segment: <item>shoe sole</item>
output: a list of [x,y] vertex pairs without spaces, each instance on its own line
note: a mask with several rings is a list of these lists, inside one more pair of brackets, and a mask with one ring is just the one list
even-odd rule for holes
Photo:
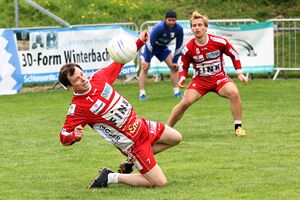
[[100,170],[99,169],[99,173],[98,176],[97,176],[96,177],[96,178],[94,178],[91,182],[88,187],[88,189],[93,189],[98,187],[91,187],[95,181],[96,179],[98,177],[102,172],[102,171],[106,169],[105,167],[103,168]]

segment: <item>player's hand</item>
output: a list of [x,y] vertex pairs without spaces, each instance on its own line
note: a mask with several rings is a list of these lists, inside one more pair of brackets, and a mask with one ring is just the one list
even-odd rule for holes
[[178,83],[178,85],[180,88],[184,88],[185,86],[186,79],[183,75],[181,78],[180,76],[180,79]]
[[145,29],[140,35],[140,40],[145,43],[145,41],[146,43],[149,38],[149,34],[147,29]]
[[75,139],[77,142],[80,141],[83,136],[83,129],[82,125],[77,125],[79,126],[76,126],[74,130],[75,138]]
[[248,78],[241,73],[238,73],[237,76],[240,81],[246,85],[248,82]]

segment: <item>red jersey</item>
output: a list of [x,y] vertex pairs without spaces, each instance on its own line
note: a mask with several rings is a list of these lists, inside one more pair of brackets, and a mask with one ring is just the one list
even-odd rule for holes
[[[76,126],[80,125],[84,126],[88,125],[116,147],[123,151],[124,151],[131,147],[140,135],[139,129],[140,131],[143,119],[137,116],[131,104],[116,91],[112,88],[111,84],[116,80],[124,64],[114,62],[107,67],[95,72],[90,81],[91,87],[89,91],[84,94],[78,94],[74,93],[72,101],[63,127],[60,133],[60,139],[62,144],[67,145],[72,145],[75,141],[75,137],[74,130]],[[137,40],[137,46],[139,50],[143,45],[143,41]]]
[[215,35],[207,34],[208,40],[206,44],[202,45],[198,44],[194,38],[190,40],[182,50],[181,61],[180,66],[181,64],[182,69],[179,74],[180,77],[184,76],[186,79],[188,75],[188,69],[192,62],[195,72],[195,76],[203,77],[214,76],[222,72],[226,74],[224,69],[225,65],[223,58],[223,53],[230,57],[233,63],[235,69],[237,73],[242,72],[241,64],[240,61],[239,56],[237,52],[229,42],[224,38]]

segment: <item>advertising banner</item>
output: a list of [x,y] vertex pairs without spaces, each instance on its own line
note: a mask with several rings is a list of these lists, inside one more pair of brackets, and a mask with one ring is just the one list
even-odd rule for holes
[[[221,36],[227,39],[234,47],[238,51],[243,69],[243,73],[261,73],[272,72],[274,69],[274,47],[273,22],[265,22],[263,23],[254,24],[238,25],[223,25],[209,24],[208,29],[208,33]],[[149,74],[169,74],[170,72],[167,66],[164,62],[160,62],[155,56],[151,61],[151,67],[149,70]],[[189,21],[180,21],[179,24],[183,26],[184,30],[184,44],[186,44],[190,39],[194,37],[191,31]],[[231,60],[229,56],[224,56],[225,64],[225,69],[227,73],[235,73],[235,71]],[[169,48],[174,51],[175,47],[175,39],[170,43]],[[192,65],[189,70],[192,74],[193,72]]]
[[0,29],[0,84],[0,95],[16,94],[22,87],[22,78],[19,63],[14,34],[13,30],[9,29]]
[[[63,65],[67,63],[78,63],[88,74],[107,66],[112,62],[108,53],[107,46],[113,37],[120,34],[127,34],[137,40],[137,33],[118,25],[114,26],[95,26],[83,27],[61,28],[42,29],[20,30],[15,30],[16,36],[20,66],[24,83],[54,82],[58,80],[58,72]],[[136,74],[136,67],[133,61],[125,65],[120,75],[132,74]]]

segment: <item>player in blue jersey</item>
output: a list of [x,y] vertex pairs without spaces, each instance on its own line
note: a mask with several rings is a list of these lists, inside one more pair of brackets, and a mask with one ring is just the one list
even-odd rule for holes
[[[170,69],[170,77],[172,81],[173,87],[173,92],[175,97],[181,98],[182,94],[179,90],[177,83],[179,78],[178,71],[178,66],[177,62],[180,55],[183,44],[183,29],[177,22],[176,24],[177,17],[176,13],[171,10],[166,13],[165,19],[154,26],[150,34],[150,40],[146,44],[141,56],[142,64],[141,70],[139,76],[140,100],[146,100],[147,98],[145,90],[145,86],[146,84],[148,71],[150,67],[150,62],[153,56],[156,56],[160,61],[164,61]],[[173,56],[171,50],[166,46],[176,37],[176,46],[175,51]]]

